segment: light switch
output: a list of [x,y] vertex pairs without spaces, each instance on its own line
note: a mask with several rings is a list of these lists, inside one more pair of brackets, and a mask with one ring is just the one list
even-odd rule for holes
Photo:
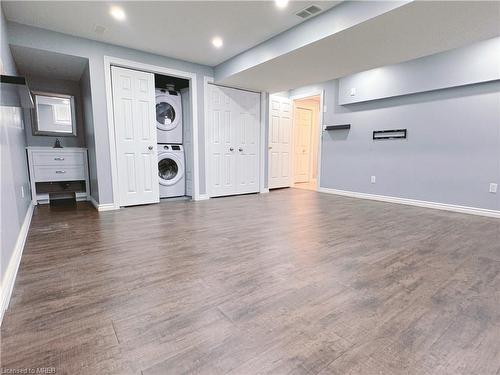
[[350,96],[355,96],[356,94],[356,88],[354,87],[350,89]]
[[375,184],[376,182],[376,176],[371,176],[371,180],[370,180],[372,184]]
[[497,193],[497,189],[498,187],[497,183],[490,183],[489,192],[492,193]]

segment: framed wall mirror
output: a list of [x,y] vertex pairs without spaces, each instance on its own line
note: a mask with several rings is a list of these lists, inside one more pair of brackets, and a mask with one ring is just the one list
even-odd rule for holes
[[61,94],[41,92],[33,92],[34,103],[33,130],[33,135],[62,136],[76,136],[76,127],[75,100],[73,96]]

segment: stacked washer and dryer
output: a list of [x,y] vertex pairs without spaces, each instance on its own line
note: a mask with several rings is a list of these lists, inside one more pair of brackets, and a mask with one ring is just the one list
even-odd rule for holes
[[156,88],[156,120],[158,151],[158,164],[159,186],[160,198],[167,198],[184,196],[186,193],[186,186],[185,175],[186,170],[185,157],[183,145],[183,129],[182,108],[181,93],[175,90],[174,85],[166,85],[166,89]]

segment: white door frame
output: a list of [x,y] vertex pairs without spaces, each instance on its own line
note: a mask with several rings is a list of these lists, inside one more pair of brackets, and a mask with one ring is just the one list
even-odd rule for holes
[[190,80],[190,86],[192,118],[193,154],[193,200],[200,200],[199,187],[200,187],[199,174],[198,110],[197,107],[197,86],[196,73],[182,71],[164,67],[147,64],[135,61],[118,58],[110,56],[104,56],[104,68],[106,95],[107,112],[108,122],[109,146],[111,165],[111,171],[113,194],[113,205],[115,209],[120,209],[118,177],[118,170],[116,149],[115,126],[113,108],[111,73],[111,66],[117,66],[147,72],[172,76]]
[[[204,76],[204,106],[205,128],[205,137],[204,141],[205,151],[205,167],[206,199],[210,198],[213,194],[210,190],[211,165],[210,160],[210,148],[211,150],[209,139],[210,132],[209,125],[209,103],[210,99],[209,84],[214,84],[214,77],[210,76]],[[250,90],[246,90],[260,94],[260,114],[259,125],[260,129],[259,136],[259,145],[260,149],[259,156],[259,193],[268,193],[269,189],[264,186],[265,182],[264,169],[264,159],[267,146],[265,143],[265,134],[266,130],[264,125],[266,115],[265,111],[266,105],[266,99],[264,93]],[[239,88],[227,86],[222,86],[240,90],[244,90]]]
[[[288,98],[292,100],[292,129],[294,130],[295,125],[294,122],[295,117],[295,113],[293,113],[295,105],[294,102],[296,100],[305,99],[311,97],[318,96],[320,97],[319,114],[317,130],[318,143],[317,154],[317,177],[316,190],[319,191],[321,184],[321,164],[322,142],[322,135],[324,127],[323,123],[324,111],[324,90],[320,89],[312,89],[312,90],[296,95],[291,96]],[[292,135],[295,133],[292,131]]]

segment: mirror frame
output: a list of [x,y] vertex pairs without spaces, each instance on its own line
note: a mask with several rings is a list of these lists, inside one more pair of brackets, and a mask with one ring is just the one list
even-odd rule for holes
[[[48,92],[36,91],[32,91],[34,106],[32,120],[32,132],[34,136],[45,136],[68,137],[76,137],[77,135],[76,113],[75,102],[75,97],[72,95],[52,93]],[[39,130],[38,123],[38,117],[37,104],[38,106],[37,96],[46,96],[65,99],[69,99],[70,101],[72,122],[72,133],[55,132]]]

